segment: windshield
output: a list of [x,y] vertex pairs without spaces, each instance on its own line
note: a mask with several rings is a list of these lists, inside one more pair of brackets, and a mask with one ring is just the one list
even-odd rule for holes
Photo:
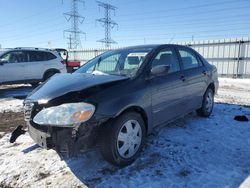
[[137,49],[125,49],[121,50],[109,51],[91,60],[84,65],[75,72],[78,73],[86,73],[98,75],[118,75],[132,77],[134,76],[139,68],[142,64],[146,56],[152,49],[153,48],[141,48]]

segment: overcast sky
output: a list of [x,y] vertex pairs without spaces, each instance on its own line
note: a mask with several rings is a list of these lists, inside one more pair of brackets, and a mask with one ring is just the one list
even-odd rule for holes
[[[207,1],[201,0],[111,0],[104,1],[112,4],[118,8],[115,14],[111,14],[112,18],[120,25],[112,30],[112,38],[119,43],[113,46],[123,46],[154,43],[165,43],[181,41],[217,39],[245,36],[250,36],[250,0],[211,0]],[[20,46],[37,47],[67,47],[67,41],[64,37],[63,30],[70,28],[70,23],[68,23],[62,13],[70,11],[70,0],[64,0],[62,5],[62,0],[0,0],[0,44],[4,47],[16,47]],[[79,12],[85,17],[85,21],[80,25],[80,29],[86,33],[86,38],[82,35],[82,48],[88,48],[103,47],[101,43],[95,42],[99,39],[104,38],[104,28],[99,24],[95,20],[104,16],[104,11],[98,8],[96,1],[92,0],[86,0],[84,6],[79,3]]]

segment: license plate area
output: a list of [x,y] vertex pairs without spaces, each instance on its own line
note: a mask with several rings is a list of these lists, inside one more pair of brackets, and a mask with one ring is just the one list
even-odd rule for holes
[[30,125],[28,125],[28,131],[32,139],[40,146],[44,148],[49,149],[51,146],[50,142],[51,138],[51,136],[49,134],[36,129]]

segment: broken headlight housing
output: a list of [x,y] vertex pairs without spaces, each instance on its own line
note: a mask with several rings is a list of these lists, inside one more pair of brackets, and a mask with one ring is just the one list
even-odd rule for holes
[[66,103],[68,104],[64,104],[57,106],[46,108],[45,108],[38,113],[33,119],[33,120],[36,124],[43,125],[59,126],[66,127],[71,127],[87,121],[91,118],[94,113],[95,109],[95,106],[91,104],[85,103]]

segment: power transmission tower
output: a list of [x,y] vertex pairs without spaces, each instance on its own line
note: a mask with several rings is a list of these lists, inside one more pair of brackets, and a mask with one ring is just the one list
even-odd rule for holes
[[64,33],[68,33],[70,34],[68,40],[69,38],[69,44],[68,42],[69,48],[69,49],[73,49],[82,48],[80,35],[86,35],[86,33],[82,32],[79,28],[79,24],[82,24],[85,18],[79,14],[78,7],[79,3],[81,3],[84,5],[85,2],[82,0],[71,0],[71,11],[63,14],[68,22],[71,21],[71,28],[69,29],[64,30]]
[[71,49],[72,49],[72,38],[70,34],[69,37],[67,39],[69,40],[68,44],[68,48]]
[[108,48],[110,47],[112,43],[117,43],[111,37],[111,29],[112,29],[116,26],[118,26],[118,24],[114,21],[111,19],[111,14],[110,16],[111,11],[115,11],[117,8],[114,6],[110,4],[97,1],[99,8],[104,8],[105,17],[95,20],[101,23],[105,29],[105,38],[97,41],[98,42],[105,43],[105,47]]

